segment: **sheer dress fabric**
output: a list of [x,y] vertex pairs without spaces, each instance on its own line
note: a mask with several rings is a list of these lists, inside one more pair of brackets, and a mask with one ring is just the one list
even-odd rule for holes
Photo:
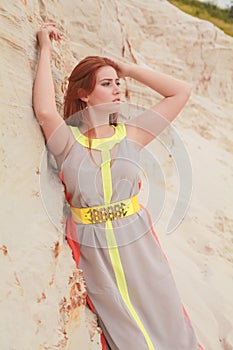
[[[203,349],[198,343],[189,318],[182,304],[166,257],[162,250],[152,225],[151,217],[145,208],[141,207],[139,211],[130,216],[111,222],[115,238],[126,285],[126,300],[119,289],[106,238],[106,223],[90,224],[75,223],[70,214],[67,219],[66,232],[78,245],[79,262],[78,267],[83,270],[87,288],[88,296],[93,304],[101,327],[108,344],[109,349],[114,350],[132,349],[137,350],[192,350]],[[48,147],[55,157],[65,188],[68,201],[71,206],[80,208],[104,205],[103,179],[100,168],[101,158],[98,150],[89,150],[80,143],[74,136],[69,125],[64,121],[49,141]],[[111,203],[130,198],[140,192],[140,154],[124,132],[110,152],[112,159],[110,168],[112,185],[112,194]]]

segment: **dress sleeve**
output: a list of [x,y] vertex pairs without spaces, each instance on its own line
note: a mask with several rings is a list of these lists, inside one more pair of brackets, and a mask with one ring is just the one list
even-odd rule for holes
[[72,146],[75,141],[74,137],[69,126],[63,121],[50,137],[46,145],[48,149],[53,155],[54,156],[58,167],[60,171],[60,169],[63,162],[67,156]]

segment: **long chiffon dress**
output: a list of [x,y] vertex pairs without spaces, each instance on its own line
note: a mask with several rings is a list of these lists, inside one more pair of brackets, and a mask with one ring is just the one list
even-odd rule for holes
[[[66,234],[79,268],[83,270],[88,292],[88,299],[92,304],[103,332],[106,343],[103,342],[103,347],[113,350],[194,350],[203,349],[197,340],[189,318],[180,300],[170,268],[153,228],[150,216],[145,207],[141,206],[139,210],[130,216],[122,217],[117,220],[87,224],[75,221],[70,213],[67,220]],[[140,154],[126,135],[126,129],[123,123],[114,126],[114,135],[107,138],[90,140],[82,133],[76,125],[71,126],[64,123],[55,137],[50,143],[50,148],[56,158],[60,171],[60,176],[65,186],[66,197],[71,207],[78,208],[85,208],[103,205],[128,199],[138,194],[140,190],[140,169],[139,164]],[[65,152],[66,145],[73,143],[69,152]],[[63,150],[58,142],[63,138],[62,144]]]

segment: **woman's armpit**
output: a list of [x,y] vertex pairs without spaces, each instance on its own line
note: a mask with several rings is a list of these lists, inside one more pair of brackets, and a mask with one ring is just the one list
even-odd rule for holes
[[47,146],[48,150],[52,153],[56,160],[59,168],[69,153],[73,144],[75,140],[69,126],[64,122],[54,131],[54,132],[50,137],[47,142]]
[[130,140],[135,142],[138,146],[138,150],[139,149],[145,146],[149,143],[161,133],[169,124],[168,120],[158,113],[151,109],[147,109],[149,110],[144,111],[132,119],[128,120],[126,124],[127,136]]

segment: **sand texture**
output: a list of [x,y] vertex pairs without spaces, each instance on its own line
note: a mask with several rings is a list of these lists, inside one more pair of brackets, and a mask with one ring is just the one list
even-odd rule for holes
[[[71,252],[61,231],[54,224],[62,225],[63,215],[63,189],[56,180],[51,182],[51,175],[45,175],[48,190],[52,191],[54,216],[52,220],[47,214],[40,189],[41,160],[44,149],[44,140],[32,108],[32,91],[37,59],[36,32],[43,21],[56,21],[64,33],[64,40],[54,46],[52,70],[54,75],[58,109],[61,109],[66,78],[76,63],[87,55],[102,55],[149,66],[187,81],[193,84],[193,92],[188,104],[173,124],[181,137],[190,157],[193,172],[191,200],[185,216],[172,234],[166,235],[166,228],[176,200],[179,182],[173,160],[156,140],[147,147],[159,160],[166,184],[166,198],[163,211],[155,226],[173,271],[181,297],[189,313],[198,336],[206,350],[233,350],[233,214],[232,210],[233,188],[232,184],[233,164],[233,120],[233,40],[210,23],[184,14],[165,0],[143,1],[134,0],[122,1],[23,0],[19,1],[2,0],[0,4],[0,95],[1,143],[0,147],[1,165],[0,179],[1,189],[0,273],[1,279],[0,304],[0,341],[2,350],[100,350],[100,329],[97,324],[96,318],[86,306],[86,290],[83,273],[75,267]],[[124,87],[131,91],[123,98],[126,102],[148,107],[159,100],[159,96],[147,88],[128,79]],[[148,163],[148,172],[153,174],[153,165]]]

